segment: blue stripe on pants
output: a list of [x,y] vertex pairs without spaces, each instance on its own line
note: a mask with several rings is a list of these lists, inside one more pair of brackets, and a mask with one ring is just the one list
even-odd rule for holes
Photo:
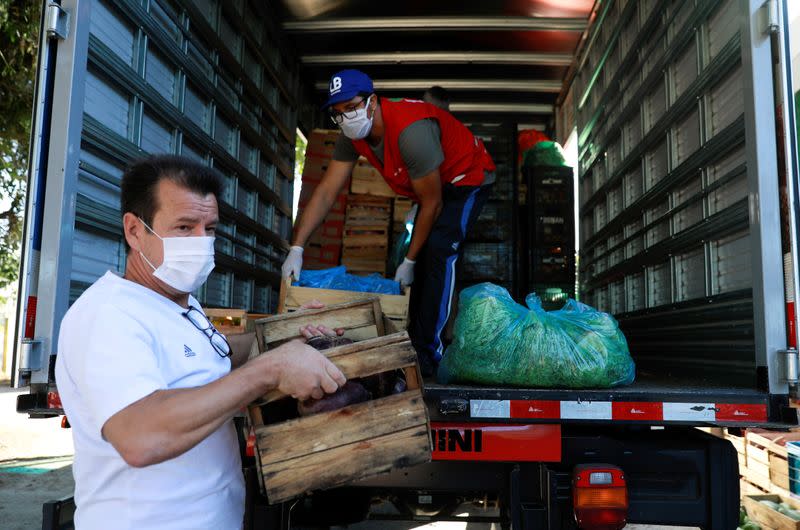
[[[453,293],[455,286],[455,268],[458,256],[458,251],[453,255],[448,257],[446,261],[446,266],[445,279],[442,291],[433,339],[433,343],[430,345],[433,352],[435,361],[440,361],[443,353],[443,345],[441,337],[442,331],[448,320],[451,312]],[[475,202],[475,198],[480,189],[476,188],[470,194],[465,202],[461,215],[460,225],[462,242],[466,235],[467,225]]]

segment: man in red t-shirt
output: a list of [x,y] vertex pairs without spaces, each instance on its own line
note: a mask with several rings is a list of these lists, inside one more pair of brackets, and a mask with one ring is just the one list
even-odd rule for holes
[[283,276],[299,277],[302,266],[303,245],[325,217],[350,175],[359,156],[365,156],[397,194],[413,199],[418,206],[412,238],[404,261],[397,269],[395,280],[405,286],[413,284],[410,306],[409,333],[420,360],[424,376],[432,374],[443,352],[441,335],[450,313],[455,281],[455,271],[462,244],[486,201],[493,183],[495,166],[480,140],[448,112],[419,100],[393,100],[377,97],[369,76],[357,70],[344,70],[332,76],[329,87],[329,98],[324,108],[329,109],[332,119],[343,131],[335,146],[333,158],[296,226],[293,245],[282,268]]

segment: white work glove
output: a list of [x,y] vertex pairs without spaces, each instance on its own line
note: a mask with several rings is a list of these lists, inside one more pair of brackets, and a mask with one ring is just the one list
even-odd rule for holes
[[394,280],[403,286],[407,286],[412,284],[414,280],[414,269],[415,261],[411,260],[406,257],[401,264],[397,268]]
[[285,278],[291,276],[293,276],[295,280],[299,280],[303,262],[303,247],[297,246],[292,246],[282,266],[282,277]]

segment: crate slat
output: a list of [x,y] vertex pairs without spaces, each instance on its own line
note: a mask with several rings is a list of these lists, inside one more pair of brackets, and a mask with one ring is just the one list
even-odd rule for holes
[[345,484],[386,472],[399,467],[408,467],[429,462],[431,457],[429,431],[426,424],[376,437],[367,442],[360,442],[293,459],[264,464],[262,470],[268,498],[271,503],[281,502],[315,489],[325,489]]
[[347,332],[354,331],[364,328],[375,328],[375,336],[384,335],[383,317],[380,304],[377,296],[362,300],[358,300],[330,306],[320,309],[313,309],[281,314],[255,321],[255,329],[258,337],[262,352],[279,343],[301,337],[300,328],[305,325],[310,324],[326,326],[333,329],[343,329]]
[[425,423],[422,399],[419,391],[409,391],[376,400],[363,402],[341,409],[261,427],[255,430],[263,461],[276,461],[295,458],[366,440],[387,432],[387,427],[391,427],[391,432],[411,428]]
[[[392,369],[413,366],[416,362],[416,353],[408,338],[407,332],[404,331],[376,338],[363,340],[351,344],[329,349],[322,352],[339,368],[347,379],[364,377],[384,372]],[[274,390],[262,397],[262,402],[267,403],[285,397],[280,391]]]
[[777,495],[750,495],[744,497],[744,504],[749,517],[763,527],[765,526],[779,530],[800,530],[800,521],[797,521],[761,503],[760,500],[768,500],[779,504],[784,502],[790,505],[793,509],[797,509],[799,506],[797,502],[790,498]]
[[283,282],[278,309],[279,313],[296,310],[306,303],[316,300],[328,306],[358,300],[371,299],[377,297],[380,302],[384,315],[393,320],[406,319],[408,315],[408,306],[410,298],[411,288],[407,287],[404,295],[395,295],[328,289],[310,288],[291,285],[291,279],[287,278]]

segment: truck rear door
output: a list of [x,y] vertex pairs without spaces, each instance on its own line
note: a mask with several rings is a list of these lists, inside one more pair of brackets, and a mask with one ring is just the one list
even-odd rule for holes
[[60,322],[69,305],[106,270],[124,272],[126,250],[122,236],[119,205],[119,182],[125,167],[134,159],[150,153],[175,153],[198,159],[220,170],[226,181],[220,208],[221,221],[217,241],[217,267],[196,297],[208,307],[237,307],[257,313],[271,313],[276,305],[280,263],[291,228],[291,202],[297,110],[298,68],[260,2],[197,2],[101,0],[64,0],[57,6],[45,2],[45,34],[40,56],[28,206],[16,347],[15,386],[32,385],[32,397],[26,398],[27,409],[46,408],[45,391],[52,388],[52,369]]

